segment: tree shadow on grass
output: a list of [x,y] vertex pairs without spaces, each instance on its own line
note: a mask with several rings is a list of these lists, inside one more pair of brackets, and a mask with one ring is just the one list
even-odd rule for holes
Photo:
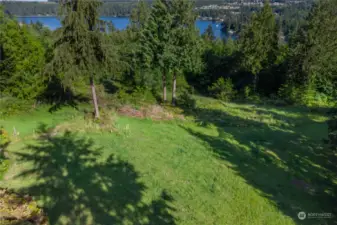
[[[220,159],[224,160],[230,168],[241,176],[252,186],[261,192],[262,196],[270,200],[286,215],[290,216],[296,222],[300,222],[297,217],[297,213],[301,211],[310,212],[323,212],[337,214],[337,200],[336,196],[337,192],[336,175],[336,158],[323,146],[323,142],[316,139],[301,132],[301,127],[279,127],[276,125],[271,126],[262,122],[231,115],[222,110],[212,109],[198,108],[188,114],[194,116],[201,126],[206,126],[210,125],[214,126],[218,134],[214,136],[189,128],[185,128],[188,132],[202,140],[207,146],[211,148]],[[331,219],[314,219],[303,221],[309,224],[337,224],[336,218]]]
[[27,146],[28,153],[16,152],[19,162],[29,162],[34,165],[32,169],[24,171],[15,178],[21,179],[33,176],[37,176],[36,182],[30,186],[21,189],[20,191],[38,197],[45,208],[51,224],[87,225],[136,224],[148,225],[175,224],[175,218],[169,213],[175,210],[169,205],[174,199],[164,190],[160,197],[149,204],[142,202],[142,194],[147,187],[139,181],[139,175],[132,165],[111,155],[105,159],[102,155],[102,148],[95,147],[93,140],[79,137],[74,133],[67,131],[62,135],[53,136],[53,132],[48,130],[45,125],[41,125],[39,131],[39,140],[37,144],[31,144]]

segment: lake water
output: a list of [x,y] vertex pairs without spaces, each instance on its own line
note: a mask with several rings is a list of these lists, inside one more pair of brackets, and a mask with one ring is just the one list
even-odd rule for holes
[[[33,17],[18,17],[18,21],[29,24],[30,22],[35,23],[38,21],[44,24],[44,25],[52,30],[54,30],[60,27],[61,25],[60,20],[56,17],[37,17],[31,16]],[[226,35],[221,32],[221,24],[218,22],[208,21],[197,20],[196,25],[200,32],[200,34],[204,33],[204,32],[207,28],[209,24],[211,24],[215,35],[217,37],[226,37],[224,36]],[[121,30],[126,29],[129,23],[129,18],[125,17],[101,17],[101,19],[107,21],[111,21],[118,30]]]

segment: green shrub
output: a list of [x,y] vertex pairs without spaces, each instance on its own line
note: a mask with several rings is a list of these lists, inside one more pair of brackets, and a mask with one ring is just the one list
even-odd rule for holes
[[141,87],[139,87],[139,86],[135,88],[131,95],[131,103],[137,104],[138,103],[155,103],[156,101],[156,99],[153,94],[149,89]]
[[260,103],[262,102],[261,97],[255,92],[251,90],[253,89],[249,86],[245,86],[243,90],[243,98],[246,102],[247,100],[255,103]]
[[178,97],[177,100],[177,105],[185,109],[195,109],[196,107],[196,101],[193,96],[189,93],[189,91],[185,89]]
[[2,180],[4,174],[7,170],[8,168],[9,162],[6,158],[5,160],[4,152],[6,148],[10,142],[9,134],[8,133],[5,129],[1,127],[0,130],[0,180]]
[[117,97],[119,101],[123,104],[127,103],[129,102],[131,98],[130,94],[128,94],[126,89],[125,88],[121,88],[117,93]]
[[315,89],[311,87],[306,87],[308,88],[300,88],[299,99],[299,104],[307,106],[311,106],[316,105],[315,97],[317,92],[316,91]]
[[317,92],[315,96],[315,102],[316,102],[320,105],[328,105],[330,101],[330,97],[323,93],[319,93]]
[[318,92],[315,88],[315,87],[311,85],[307,86],[302,86],[298,87],[294,85],[290,84],[284,84],[280,89],[278,93],[280,97],[284,100],[289,104],[294,104],[308,106],[318,106],[329,105],[330,99],[330,97],[323,93]]
[[29,100],[23,100],[15,98],[9,97],[3,97],[5,98],[0,98],[0,117],[7,117],[13,115],[18,114],[22,112],[26,112],[31,110],[35,107],[34,100],[27,101]]
[[192,94],[193,94],[193,90],[192,89],[186,80],[184,76],[177,76],[177,91],[181,93],[185,91],[183,90],[187,90]]
[[278,94],[280,98],[285,100],[288,104],[300,104],[302,101],[302,93],[303,89],[299,88],[292,84],[288,83],[286,83],[279,89]]
[[121,88],[117,93],[117,98],[120,102],[122,104],[130,104],[138,106],[144,103],[152,103],[150,104],[156,103],[156,99],[152,91],[148,89],[140,87],[136,87],[135,89],[131,90],[130,91],[125,88]]
[[214,97],[223,101],[229,101],[235,97],[236,92],[234,89],[233,83],[232,82],[230,78],[223,79],[222,77],[218,79],[216,83],[213,83],[211,87],[208,88],[211,93]]
[[245,86],[244,89],[244,97],[245,99],[249,99],[251,95],[251,88],[249,86]]
[[8,169],[9,165],[9,160],[4,158],[5,157],[0,156],[0,180],[2,180],[5,173]]
[[10,141],[8,132],[2,127],[0,129],[0,151],[7,146]]

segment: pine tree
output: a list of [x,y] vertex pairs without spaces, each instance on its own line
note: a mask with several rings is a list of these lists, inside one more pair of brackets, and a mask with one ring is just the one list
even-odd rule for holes
[[5,93],[23,99],[33,99],[40,95],[44,87],[44,78],[42,75],[42,71],[45,64],[45,50],[42,44],[38,38],[32,34],[26,25],[20,26],[18,22],[4,15],[3,11],[0,8],[0,86],[0,92]]
[[167,101],[166,90],[166,81],[168,73],[171,71],[173,72],[172,91],[172,104],[175,105],[176,93],[176,78],[178,73],[182,72],[188,68],[191,69],[192,65],[195,66],[193,62],[192,58],[199,54],[197,45],[199,44],[197,31],[195,28],[195,22],[196,16],[193,11],[193,6],[191,2],[187,0],[175,0],[171,1],[161,0],[157,0],[153,5],[150,16],[141,31],[140,46],[141,58],[142,63],[145,67],[160,68],[162,73],[163,95],[163,100]]
[[193,4],[188,0],[172,0],[171,14],[173,15],[172,32],[172,36],[170,45],[172,49],[174,56],[173,61],[173,65],[172,96],[172,105],[176,105],[176,92],[177,74],[186,70],[192,70],[191,65],[194,63],[190,62],[196,59],[193,57],[195,52],[194,49],[197,49],[198,41],[198,35],[195,26],[196,15],[193,11]]
[[326,86],[331,86],[332,82],[337,80],[337,40],[337,19],[336,15],[337,9],[337,0],[322,0],[315,3],[307,19],[306,24],[299,28],[296,35],[291,43],[291,49],[292,49],[289,75],[290,81],[298,85],[311,86],[319,88],[323,91]]
[[142,56],[142,62],[145,66],[154,68],[156,67],[160,69],[162,74],[163,99],[164,103],[167,99],[166,93],[167,85],[167,74],[172,65],[174,55],[170,46],[172,35],[172,16],[170,12],[171,2],[167,0],[156,0],[153,5],[151,11],[149,18],[142,31],[140,40]]
[[202,35],[202,36],[205,40],[212,41],[216,38],[215,37],[213,29],[211,24],[209,24],[205,31]]
[[103,72],[102,70],[107,67],[108,53],[105,48],[104,41],[106,40],[100,32],[99,27],[99,14],[98,10],[101,4],[100,0],[71,0],[73,1],[64,0],[60,2],[62,23],[62,27],[59,32],[59,36],[55,44],[54,57],[48,69],[54,72],[56,76],[60,79],[64,87],[71,87],[73,82],[78,79],[85,77],[89,78],[95,114],[95,118],[99,118],[99,111],[95,87],[94,81],[96,76]]
[[134,30],[139,30],[143,29],[149,17],[150,11],[149,7],[145,1],[144,0],[140,0],[142,1],[139,1],[137,6],[134,10],[133,8],[130,18],[131,24],[131,28]]
[[[128,35],[128,40],[125,41],[126,45],[124,48],[124,52],[127,52],[128,57],[130,66],[130,73],[132,81],[138,86],[146,87],[146,88],[150,87],[149,83],[152,83],[153,79],[153,74],[150,69],[151,67],[151,62],[147,58],[146,53],[150,52],[143,52],[144,48],[143,43],[146,39],[143,35],[147,24],[149,19],[150,13],[150,9],[148,5],[145,1],[142,0],[138,2],[137,7],[133,9],[130,18],[130,22],[131,24],[126,31]],[[125,55],[123,55],[123,59],[126,59]]]
[[278,32],[276,23],[274,15],[271,7],[268,0],[266,0],[262,9],[261,12],[252,15],[250,22],[247,26],[243,31],[240,38],[240,46],[242,54],[242,58],[241,62],[244,69],[252,73],[254,77],[254,83],[253,81],[254,90],[256,90],[258,82],[258,73],[263,69],[267,69],[273,64],[276,59],[276,55],[278,51]]
[[[4,32],[5,16],[2,5],[0,5],[0,67],[2,64],[3,59],[4,61],[4,52],[3,47],[4,43],[3,42],[4,36]],[[4,75],[2,74],[1,74],[0,79],[0,93],[4,91],[3,90],[5,86],[6,79]],[[3,69],[1,69],[1,71],[2,73]]]

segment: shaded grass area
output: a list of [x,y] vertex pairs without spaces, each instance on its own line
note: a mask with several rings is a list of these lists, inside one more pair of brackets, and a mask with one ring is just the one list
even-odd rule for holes
[[11,166],[0,186],[8,187],[35,196],[40,205],[44,206],[52,224],[218,224],[257,224],[336,224],[334,219],[300,221],[297,217],[298,211],[313,212],[332,212],[336,207],[334,193],[336,186],[335,168],[333,158],[324,149],[321,139],[327,136],[326,118],[324,113],[312,113],[303,109],[289,108],[258,107],[251,105],[225,104],[209,99],[199,99],[199,108],[186,114],[195,119],[184,121],[155,122],[148,119],[143,120],[120,117],[116,119],[116,128],[118,132],[110,133],[85,132],[77,133],[70,131],[54,133],[52,127],[79,116],[79,112],[68,109],[51,114],[41,111],[22,117],[9,118],[4,124],[10,129],[14,124],[25,136],[9,146]]
[[51,224],[63,223],[70,224],[121,224],[125,223],[154,224],[174,224],[173,217],[167,212],[170,208],[167,204],[172,198],[163,190],[160,197],[147,205],[140,203],[142,192],[145,188],[144,184],[138,181],[139,176],[132,165],[111,155],[106,158],[102,159],[102,149],[94,146],[93,140],[79,137],[75,134],[68,131],[61,135],[53,137],[50,133],[45,125],[41,125],[38,130],[40,136],[38,142],[34,144],[30,144],[26,146],[30,153],[18,152],[13,152],[16,156],[19,162],[32,162],[35,166],[28,170],[23,171],[13,178],[21,180],[30,176],[38,176],[37,182],[27,187],[19,189],[23,192],[28,193],[34,196],[39,196],[44,205],[48,210],[49,219]]
[[[187,113],[193,115],[201,128],[185,127],[187,131],[200,139],[222,160],[247,181],[252,186],[257,188],[262,196],[271,200],[285,214],[295,218],[295,213],[300,211],[309,212],[328,212],[337,215],[337,198],[336,157],[323,143],[323,138],[327,137],[326,117],[324,111],[320,113],[303,108],[290,108],[257,107],[253,105],[221,104],[207,104]],[[304,222],[311,224],[336,224],[336,218],[329,220],[309,220]],[[214,131],[209,132],[210,128]]]

